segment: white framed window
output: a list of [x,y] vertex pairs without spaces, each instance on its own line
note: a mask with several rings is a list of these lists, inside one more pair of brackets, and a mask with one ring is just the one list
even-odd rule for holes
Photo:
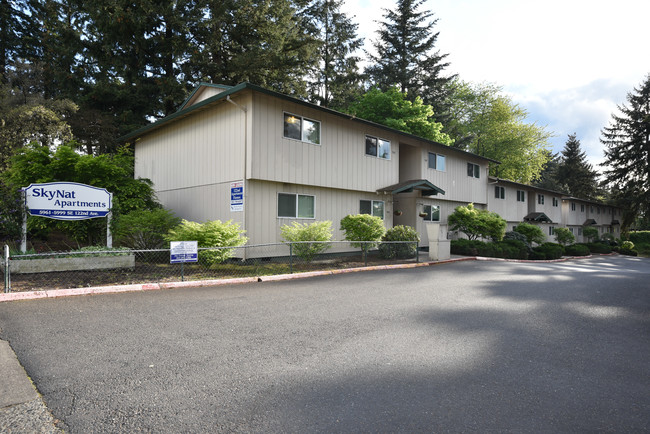
[[391,151],[390,141],[375,137],[374,136],[366,135],[365,138],[365,154],[367,155],[389,160]]
[[550,236],[554,235],[555,229],[555,227],[551,226],[549,226],[549,234]]
[[422,219],[425,221],[440,221],[440,206],[436,205],[424,205],[423,208],[423,212],[427,215]]
[[517,190],[517,201],[521,202],[525,202],[525,191],[521,190]]
[[544,202],[544,195],[542,194],[538,194],[538,204],[542,204],[543,206]]
[[284,137],[318,145],[320,145],[320,129],[321,125],[319,121],[305,118],[285,112],[284,115]]
[[582,229],[580,226],[578,229],[578,235],[581,236],[582,234]]
[[571,202],[571,211],[576,211],[576,204],[573,202]]
[[574,229],[575,228],[571,227],[569,229],[572,235],[573,233],[574,235]]
[[583,204],[581,204],[581,212],[585,212],[585,205]]
[[384,219],[384,201],[366,200],[360,200],[360,214],[367,214],[378,217]]
[[495,198],[500,199],[505,199],[505,188],[502,186],[495,186]]
[[315,218],[315,197],[310,195],[305,195],[289,193],[278,193],[278,218],[298,218],[311,219]]
[[553,207],[557,207],[559,204],[559,200],[555,197],[553,197],[552,200],[552,205]]
[[428,155],[428,168],[440,171],[445,171],[446,161],[446,156],[438,154],[429,152]]
[[476,164],[472,163],[467,163],[467,174],[469,177],[480,178],[480,166]]

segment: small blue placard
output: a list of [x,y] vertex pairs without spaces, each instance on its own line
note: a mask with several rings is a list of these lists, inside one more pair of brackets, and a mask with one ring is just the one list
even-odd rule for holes
[[175,263],[198,262],[198,245],[197,241],[179,241],[175,242],[170,242],[170,263]]

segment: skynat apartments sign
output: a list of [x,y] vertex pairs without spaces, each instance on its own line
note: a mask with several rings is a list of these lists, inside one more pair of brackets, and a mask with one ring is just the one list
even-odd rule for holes
[[72,182],[52,182],[54,183],[32,184],[24,189],[26,205],[30,215],[50,218],[60,220],[80,220],[104,217],[108,215],[112,206],[112,194],[105,189]]
[[112,238],[110,230],[110,223],[113,194],[102,188],[71,182],[53,182],[49,183],[31,184],[23,190],[24,200],[27,211],[24,215],[23,222],[23,237],[21,245],[21,251],[26,252],[26,232],[27,214],[34,216],[44,217],[59,220],[71,221],[107,217],[107,247],[112,247]]

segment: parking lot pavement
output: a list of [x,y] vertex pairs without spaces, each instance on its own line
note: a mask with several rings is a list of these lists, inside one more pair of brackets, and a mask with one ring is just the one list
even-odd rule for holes
[[650,428],[650,374],[647,361],[650,357],[650,260],[615,256],[557,263],[461,262],[439,266],[317,277],[312,279],[239,285],[230,287],[185,289],[0,303],[0,338],[9,342],[61,427],[70,432],[211,432],[508,431],[604,431],[647,432]]

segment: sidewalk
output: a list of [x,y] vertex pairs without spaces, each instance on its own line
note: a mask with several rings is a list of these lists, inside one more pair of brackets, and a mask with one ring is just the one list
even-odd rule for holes
[[14,353],[8,342],[0,340],[0,432],[7,433],[60,433],[63,432],[55,427],[53,418]]

